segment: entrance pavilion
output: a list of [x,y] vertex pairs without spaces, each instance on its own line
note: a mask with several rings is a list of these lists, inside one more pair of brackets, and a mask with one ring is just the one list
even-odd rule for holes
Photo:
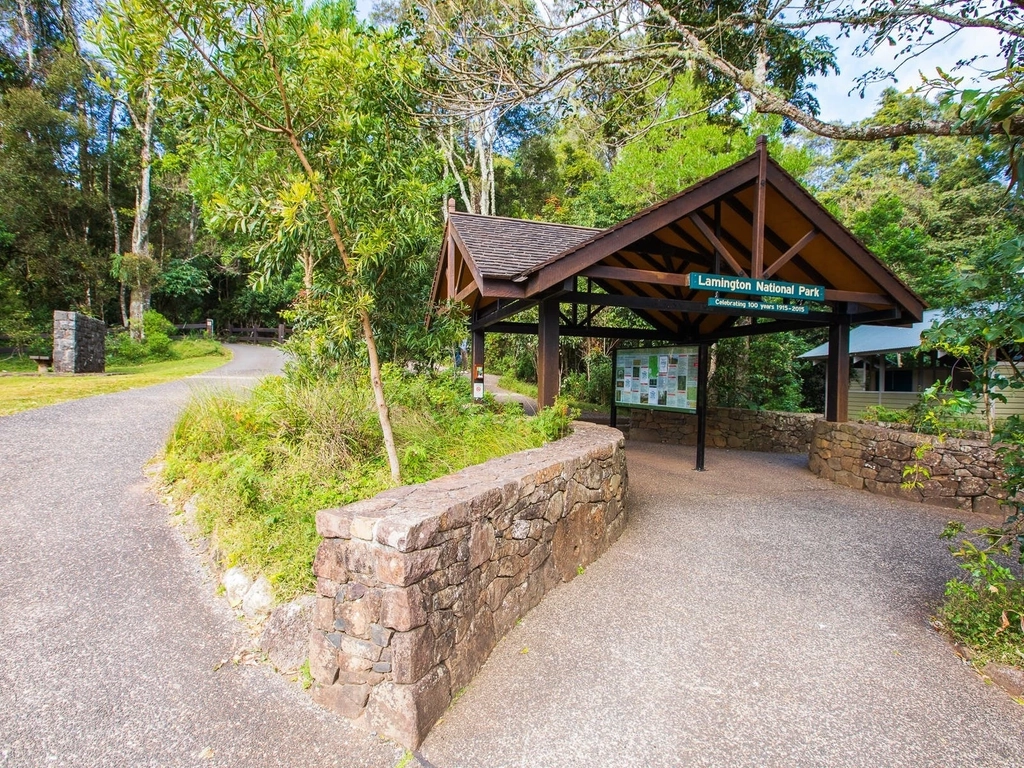
[[[768,154],[765,137],[760,137],[753,155],[605,230],[461,213],[451,207],[431,295],[434,302],[457,300],[469,306],[474,369],[484,364],[484,335],[489,332],[537,334],[539,339],[538,402],[542,408],[553,403],[559,388],[558,350],[560,335],[700,345],[700,379],[706,379],[708,345],[720,339],[816,327],[829,327],[826,420],[848,420],[849,336],[852,324],[907,325],[921,320],[925,304]],[[810,304],[792,297],[762,301],[760,296],[689,287],[693,273],[754,279],[771,296],[769,282],[824,287],[823,297]],[[605,327],[593,323],[600,309],[610,306],[627,307],[651,327],[647,329]],[[516,322],[516,314],[537,306],[539,323]],[[698,393],[698,415],[707,401]]]

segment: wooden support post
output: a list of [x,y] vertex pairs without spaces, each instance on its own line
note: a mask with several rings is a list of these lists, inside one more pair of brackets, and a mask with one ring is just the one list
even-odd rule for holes
[[[849,347],[850,325],[848,319],[831,325],[829,329],[829,351],[827,363],[825,420],[832,422],[846,422],[848,417],[849,373]],[[837,307],[837,311],[845,316],[845,306]]]
[[454,299],[456,295],[458,286],[456,282],[455,267],[455,244],[454,237],[449,233],[447,240],[447,255],[446,272],[448,299]]
[[617,428],[617,414],[616,391],[616,374],[617,351],[612,348],[611,353],[612,370],[610,398],[610,410],[609,425],[613,428]]
[[697,443],[695,471],[705,471],[705,451],[706,443],[708,374],[709,360],[709,343],[701,343],[698,348],[697,411]]
[[542,300],[539,306],[539,315],[538,384],[538,408],[544,408],[553,405],[559,391],[559,305],[556,297]]
[[751,267],[750,276],[755,279],[763,277],[764,267],[765,213],[766,197],[767,173],[767,137],[762,135],[757,138],[758,170],[758,178],[755,190],[755,203],[753,213],[751,253]]

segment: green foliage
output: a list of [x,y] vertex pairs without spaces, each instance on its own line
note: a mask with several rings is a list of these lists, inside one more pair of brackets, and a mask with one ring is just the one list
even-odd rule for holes
[[[225,565],[243,564],[252,571],[268,575],[279,598],[287,598],[312,586],[311,563],[319,540],[314,529],[315,511],[369,497],[390,486],[388,464],[381,448],[380,429],[370,392],[363,382],[364,370],[344,365],[335,377],[326,380],[295,369],[287,376],[264,379],[249,395],[222,393],[196,397],[180,417],[167,448],[166,476],[182,498],[199,493],[198,525],[210,536]],[[385,366],[385,388],[393,411],[392,420],[407,482],[421,482],[506,453],[535,446],[564,432],[570,418],[566,408],[550,409],[536,419],[525,419],[521,408],[472,403],[468,380],[446,374],[411,374],[395,366]]]
[[553,406],[541,410],[534,419],[534,424],[547,440],[558,440],[571,432],[571,422],[580,416],[579,410],[571,406],[569,400],[563,397],[558,397]]
[[922,463],[924,458],[934,447],[931,443],[923,443],[914,449],[914,462],[904,465],[901,474],[902,478],[901,487],[906,490],[913,490],[922,488],[927,480],[931,478],[931,471],[929,467]]
[[109,365],[135,365],[166,360],[179,360],[224,354],[223,346],[214,340],[204,337],[195,337],[178,340],[172,340],[170,336],[176,332],[175,326],[155,310],[147,310],[144,314],[145,339],[141,341],[134,339],[129,333],[119,330],[109,333],[106,340],[107,361]]
[[499,377],[498,382],[499,388],[535,399],[538,397],[538,388],[537,383],[525,382],[517,378],[511,374],[504,374]]
[[[1019,204],[1005,195],[1006,146],[1000,139],[920,136],[873,142],[817,142],[817,170],[812,176],[824,202],[903,280],[933,306],[948,306],[961,300],[964,286],[956,281],[958,270],[1019,232],[1024,222]],[[863,121],[863,126],[891,124],[909,120],[938,120],[950,117],[950,109],[921,97],[888,90],[883,94],[875,114]]]
[[[979,656],[980,661],[995,661],[1024,667],[1024,585],[1010,567],[1011,543],[1000,529],[983,528],[973,532],[973,536],[964,538],[949,548],[965,575],[946,584],[946,598],[939,615],[947,629],[958,639],[971,647]],[[943,530],[942,539],[954,540],[963,533],[964,525],[954,520]]]
[[971,416],[974,406],[974,401],[967,393],[951,390],[951,380],[947,379],[943,381],[937,381],[922,392],[918,401],[907,409],[910,416],[910,427],[916,431],[927,434],[937,435],[943,438],[950,433],[956,434],[973,430],[980,426],[979,422]]
[[414,86],[421,66],[417,53],[392,31],[375,30],[358,22],[350,4],[329,2],[304,6],[281,1],[254,6],[243,3],[182,0],[171,5],[184,16],[195,17],[195,34],[212,50],[224,77],[216,76],[191,46],[183,44],[177,52],[187,73],[173,97],[180,106],[205,114],[206,120],[188,127],[189,148],[195,160],[191,179],[209,225],[228,246],[228,254],[250,266],[257,289],[302,267],[299,297],[290,317],[299,338],[295,343],[313,365],[329,366],[341,359],[365,360],[362,313],[369,313],[377,348],[383,359],[437,358],[441,333],[427,334],[424,325],[439,231],[440,156],[423,140],[412,114],[418,97]]
[[901,409],[894,409],[880,405],[877,405],[866,408],[864,414],[864,419],[867,421],[904,426],[909,429],[913,422],[913,418],[909,410]]
[[936,382],[921,392],[917,402],[906,409],[893,409],[880,405],[868,407],[865,412],[865,420],[896,425],[909,431],[938,436],[942,439],[949,435],[958,436],[981,429],[983,425],[973,414],[975,403],[969,392],[952,390],[950,379]]
[[796,357],[805,350],[805,343],[790,333],[776,333],[719,341],[714,347],[714,369],[709,381],[709,400],[719,407],[762,409],[790,412],[802,409],[801,380],[796,369]]

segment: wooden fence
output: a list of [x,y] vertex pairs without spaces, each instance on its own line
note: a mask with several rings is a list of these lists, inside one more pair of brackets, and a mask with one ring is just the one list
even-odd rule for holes
[[251,343],[264,344],[283,343],[293,330],[284,324],[280,324],[276,327],[243,327],[229,326],[221,329],[222,333],[234,339]]

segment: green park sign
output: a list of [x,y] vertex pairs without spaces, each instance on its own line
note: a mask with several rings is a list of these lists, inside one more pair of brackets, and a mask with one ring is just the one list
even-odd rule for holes
[[[752,278],[695,272],[689,272],[689,288],[697,290],[742,294],[820,302],[825,300],[825,286],[790,283],[768,279]],[[770,309],[778,311],[778,305],[770,305]]]

